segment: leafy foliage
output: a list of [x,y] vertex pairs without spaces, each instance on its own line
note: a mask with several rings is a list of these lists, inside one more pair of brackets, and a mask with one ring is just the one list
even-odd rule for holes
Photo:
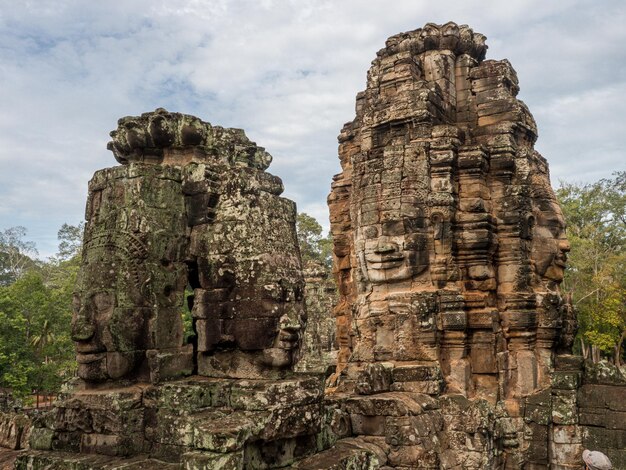
[[575,305],[579,313],[579,334],[583,340],[598,348],[620,364],[623,352],[622,344],[626,336],[626,172],[616,172],[613,179],[603,179],[595,183],[586,185],[564,184],[556,191],[568,224],[568,237],[572,247],[569,264],[564,283],[565,289],[572,292]]
[[67,327],[71,319],[67,295],[62,288],[58,289],[46,286],[41,272],[30,271],[9,286],[0,288],[0,385],[12,388],[17,395],[29,393],[31,389],[44,390],[56,390],[69,371],[64,369],[73,356],[73,347]]
[[325,237],[322,236],[322,226],[318,223],[316,219],[305,213],[299,213],[297,216],[296,226],[299,244],[303,263],[310,261],[315,261],[320,263],[329,268],[332,262],[332,239],[330,233]]
[[0,285],[8,285],[17,280],[24,272],[35,267],[37,263],[31,258],[38,254],[34,243],[23,240],[27,233],[26,228],[20,226],[12,227],[0,232]]
[[76,256],[80,253],[82,246],[82,239],[84,227],[84,223],[82,221],[78,226],[74,226],[64,223],[61,227],[58,232],[59,247],[58,258],[62,260],[68,260]]
[[[11,262],[3,265],[3,281],[0,286],[0,387],[11,388],[16,396],[24,396],[35,390],[54,392],[58,390],[62,382],[71,376],[75,370],[74,347],[70,335],[72,293],[79,265],[80,245],[73,245],[73,255],[68,251],[45,262],[32,260],[29,256],[37,253],[33,243],[23,241],[26,231],[21,227],[14,227],[3,231],[2,246],[13,258]],[[65,228],[72,234],[81,229],[64,224]]]

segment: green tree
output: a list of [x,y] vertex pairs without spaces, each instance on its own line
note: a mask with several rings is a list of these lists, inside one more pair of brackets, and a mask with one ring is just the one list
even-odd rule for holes
[[569,258],[569,268],[566,272],[564,288],[572,293],[579,320],[579,337],[585,354],[587,345],[613,359],[619,366],[624,351],[623,346],[626,335],[626,172],[617,172],[612,179],[603,179],[595,183],[586,185],[564,184],[556,191],[568,224],[568,236],[572,248]]
[[2,317],[4,327],[1,332],[1,341],[2,349],[0,356],[3,360],[0,364],[0,384],[12,388],[17,395],[23,395],[29,392],[33,381],[33,377],[37,372],[37,359],[32,348],[31,337],[39,333],[37,329],[38,317],[48,306],[47,293],[39,274],[32,272],[23,275],[11,285],[0,289],[0,313]]
[[[58,255],[44,262],[30,263],[24,267],[11,283],[0,286],[0,387],[10,387],[16,395],[25,395],[34,390],[53,392],[58,390],[62,382],[71,376],[75,369],[74,346],[70,336],[72,294],[79,266],[80,254],[80,240],[75,237],[77,231],[65,224],[59,232],[60,247]],[[30,253],[37,253],[33,245],[26,245]],[[74,241],[63,250],[63,241]],[[25,232],[21,229],[18,234],[21,238]],[[14,238],[13,245],[19,247]]]
[[80,262],[82,251],[82,235],[84,224],[81,222],[78,226],[74,226],[64,223],[58,232],[58,238],[59,242],[58,253],[41,266],[44,283],[49,287],[55,290],[63,299],[69,309],[71,308],[72,296],[77,274],[80,266]]
[[303,262],[314,261],[321,263],[329,268],[332,262],[332,241],[330,233],[325,237],[322,236],[323,229],[316,219],[305,213],[298,213],[297,218],[296,225],[299,244]]
[[25,319],[14,311],[13,302],[6,287],[0,287],[0,387],[10,388],[16,396],[25,396],[29,391],[28,378],[34,368],[28,345],[25,341],[27,325]]
[[38,253],[34,243],[29,241],[23,240],[27,233],[26,228],[21,226],[15,226],[0,232],[0,285],[7,285],[13,283],[23,274],[28,270],[36,267],[37,263],[33,259]]
[[75,226],[64,223],[58,231],[57,237],[59,241],[59,250],[56,258],[63,260],[68,260],[80,254],[82,247],[82,240],[84,228],[84,221]]
[[41,333],[32,339],[33,348],[41,344],[38,357],[43,357],[42,378],[42,389],[48,391],[56,391],[63,381],[75,374],[76,367],[74,343],[71,338],[70,327],[72,315],[72,302],[75,285],[80,266],[82,251],[82,237],[84,226],[82,222],[77,226],[63,224],[58,232],[59,252],[44,265],[43,276],[44,284],[49,289],[57,316],[53,318],[46,318],[41,326]]

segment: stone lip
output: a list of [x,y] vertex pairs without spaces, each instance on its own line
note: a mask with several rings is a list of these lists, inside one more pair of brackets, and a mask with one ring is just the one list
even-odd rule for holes
[[377,53],[377,57],[387,57],[402,52],[407,51],[413,54],[419,54],[431,50],[448,50],[458,55],[467,54],[481,62],[485,57],[488,46],[485,44],[486,36],[475,32],[467,25],[459,25],[453,22],[449,22],[442,25],[438,25],[434,23],[428,23],[422,28],[392,36],[386,41],[386,47]]
[[191,115],[167,111],[163,108],[157,108],[156,111],[144,113],[139,116],[127,116],[119,119],[117,129],[109,133],[112,139],[107,145],[107,149],[111,150],[119,163],[126,164],[133,162],[155,163],[157,164],[168,163],[168,155],[178,154],[178,158],[171,159],[173,164],[180,163],[180,152],[190,154],[195,161],[220,159],[226,160],[228,164],[266,170],[272,161],[271,155],[253,142],[249,140],[242,129],[226,128],[215,126]]

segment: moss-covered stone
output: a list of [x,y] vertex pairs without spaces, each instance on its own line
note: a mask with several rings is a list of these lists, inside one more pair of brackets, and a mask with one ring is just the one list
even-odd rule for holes
[[243,451],[236,451],[238,452],[224,453],[200,452],[190,452],[183,455],[182,464],[182,468],[185,470],[204,470],[208,469],[221,470],[239,470],[243,469],[244,458]]
[[576,391],[568,390],[555,390],[552,396],[552,406],[551,421],[556,424],[569,425],[578,423],[578,412]]
[[206,450],[214,452],[227,453],[234,452],[243,449],[250,437],[257,436],[267,423],[269,414],[242,412],[230,412],[210,411],[193,416],[193,448],[200,450]]
[[552,377],[552,387],[556,389],[567,390],[577,390],[581,383],[582,371],[566,371],[568,372],[555,371]]
[[618,385],[626,388],[626,378],[620,370],[614,365],[606,361],[600,361],[597,363],[587,360],[584,364],[584,372],[583,383],[587,384],[608,385]]
[[380,459],[376,452],[360,441],[351,439],[347,439],[339,442],[330,449],[311,457],[305,459],[294,464],[291,468],[301,470],[317,470],[321,469],[334,470],[375,470],[381,468],[381,464]]
[[31,433],[30,438],[30,448],[36,450],[51,450],[54,436],[54,430],[50,429],[42,428],[34,428]]

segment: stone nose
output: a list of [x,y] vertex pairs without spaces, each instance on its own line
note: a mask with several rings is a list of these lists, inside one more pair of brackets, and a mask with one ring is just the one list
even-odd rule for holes
[[285,314],[281,317],[279,322],[281,330],[296,332],[300,331],[303,327],[302,319],[303,315],[302,315],[294,309],[293,311]]
[[570,252],[571,248],[571,246],[568,240],[566,239],[562,239],[558,241],[558,246],[559,250],[565,253],[566,253]]
[[95,332],[95,325],[89,320],[89,316],[85,309],[81,308],[74,316],[72,319],[71,330],[71,337],[73,341],[86,341],[90,339],[94,336]]
[[378,254],[384,254],[393,252],[398,250],[398,248],[397,244],[383,238],[381,238],[378,243],[374,249],[374,252]]

